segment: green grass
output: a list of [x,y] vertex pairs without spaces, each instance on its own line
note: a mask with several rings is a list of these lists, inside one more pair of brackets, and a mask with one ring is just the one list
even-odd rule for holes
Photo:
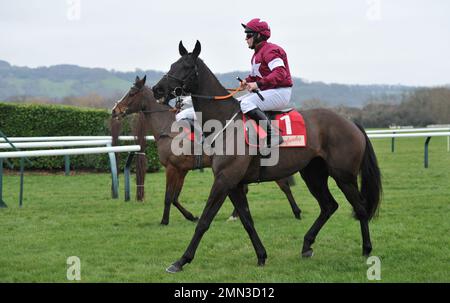
[[[330,188],[341,206],[321,231],[314,246],[315,254],[312,259],[300,259],[300,251],[305,233],[319,213],[318,205],[307,190],[300,177],[296,176],[297,184],[292,190],[303,212],[303,220],[295,220],[284,196],[274,182],[250,186],[249,201],[256,228],[268,254],[267,265],[263,267],[256,267],[256,257],[248,236],[239,222],[225,222],[233,208],[227,200],[201,242],[193,263],[185,266],[183,272],[173,275],[165,273],[165,268],[182,255],[194,232],[195,224],[186,221],[176,209],[172,207],[169,227],[159,225],[163,209],[164,185],[164,172],[146,175],[146,203],[123,202],[123,191],[119,200],[110,199],[110,174],[77,174],[67,177],[60,174],[43,175],[27,173],[25,177],[24,207],[20,210],[17,204],[18,199],[19,179],[17,175],[4,175],[4,199],[10,207],[0,210],[0,282],[66,282],[67,256],[78,256],[81,260],[81,282],[366,282],[367,260],[361,256],[361,236],[358,222],[351,218],[350,206],[331,179]],[[423,169],[423,139],[400,139],[396,141],[396,153],[390,153],[390,139],[376,140],[374,144],[383,174],[384,196],[379,217],[370,223],[374,249],[372,254],[381,258],[381,282],[450,282],[450,153],[446,151],[447,138],[432,138],[430,145],[430,168]],[[212,183],[212,173],[207,169],[205,173],[190,172],[179,200],[196,215],[200,215]]]

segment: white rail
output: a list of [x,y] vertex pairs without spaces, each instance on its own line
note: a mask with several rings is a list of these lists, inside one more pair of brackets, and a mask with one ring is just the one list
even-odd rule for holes
[[[111,144],[112,140],[87,140],[83,141],[55,141],[23,142],[13,142],[14,147],[19,148],[35,148],[54,147],[58,147],[81,146],[89,146],[104,145]],[[0,143],[0,149],[8,149],[13,148],[9,143]]]
[[[53,141],[73,141],[96,140],[112,140],[112,136],[50,136],[46,137],[8,137],[9,142],[20,142]],[[134,136],[119,136],[119,140],[126,141],[132,141],[137,138]],[[154,140],[154,136],[146,136],[146,139],[151,141]],[[4,138],[0,138],[0,142],[6,142]]]
[[[410,131],[411,130],[404,129],[403,132],[405,132],[400,134],[394,133],[374,133],[375,131],[369,134],[370,130],[366,132],[369,138],[391,138],[392,142],[391,143],[391,147],[392,153],[394,150],[394,144],[395,138],[422,137],[426,137],[447,136],[447,152],[450,152],[450,131],[446,132],[426,132],[410,133],[406,133]],[[429,129],[424,128],[422,129],[415,129],[415,131],[422,130],[435,130],[439,129],[450,130],[449,128],[437,128]]]
[[23,151],[4,152],[0,152],[0,158],[13,158],[28,157],[51,156],[78,155],[83,154],[93,154],[117,152],[125,152],[138,151],[142,148],[138,145],[129,145],[125,146],[102,147],[88,148],[67,149],[47,150]]
[[371,138],[399,138],[418,137],[427,137],[446,136],[450,136],[450,131],[448,132],[433,132],[413,133],[393,134],[380,134],[368,133],[368,137]]
[[438,132],[446,131],[450,131],[450,127],[444,127],[440,128],[418,128],[398,129],[393,129],[373,130],[367,130],[366,133],[368,134],[372,134],[391,133],[403,133],[422,132],[431,132],[440,131]]

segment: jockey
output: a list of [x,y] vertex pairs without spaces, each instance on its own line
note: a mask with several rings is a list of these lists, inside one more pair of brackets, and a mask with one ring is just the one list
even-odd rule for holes
[[[267,147],[276,146],[283,142],[281,135],[272,137],[273,131],[268,118],[263,111],[272,111],[283,110],[289,107],[293,82],[291,78],[286,52],[279,46],[273,43],[267,42],[271,35],[270,29],[267,23],[257,18],[251,20],[246,24],[241,24],[244,28],[246,35],[246,41],[249,48],[255,50],[251,60],[252,67],[250,75],[241,82],[241,88],[246,88],[250,93],[240,98],[240,105],[242,112],[257,122],[261,120],[265,120],[267,124]],[[258,92],[265,99],[263,100],[254,92]]]

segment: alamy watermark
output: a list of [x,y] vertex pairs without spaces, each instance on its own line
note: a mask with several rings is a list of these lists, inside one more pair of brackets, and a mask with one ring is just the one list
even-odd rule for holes
[[66,16],[69,21],[77,21],[81,19],[81,0],[66,0],[67,7]]
[[81,279],[81,262],[79,257],[75,256],[72,256],[68,257],[66,262],[68,266],[66,274],[67,280],[72,281],[80,281]]
[[370,281],[377,281],[381,280],[381,261],[379,257],[377,256],[371,256],[367,259],[366,264],[370,266],[367,270],[367,279]]
[[366,0],[367,7],[366,16],[369,21],[380,21],[382,17],[381,12],[381,0]]

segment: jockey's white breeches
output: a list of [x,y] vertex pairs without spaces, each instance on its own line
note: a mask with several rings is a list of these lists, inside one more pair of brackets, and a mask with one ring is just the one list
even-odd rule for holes
[[176,115],[176,121],[179,121],[185,119],[196,120],[196,117],[194,107],[189,107],[185,109],[184,109],[177,114]]
[[242,112],[246,113],[256,108],[258,108],[264,111],[274,111],[283,110],[290,107],[290,101],[291,97],[292,89],[291,87],[283,87],[285,88],[267,89],[269,90],[260,91],[260,93],[264,98],[263,102],[256,93],[250,93],[238,98]]

